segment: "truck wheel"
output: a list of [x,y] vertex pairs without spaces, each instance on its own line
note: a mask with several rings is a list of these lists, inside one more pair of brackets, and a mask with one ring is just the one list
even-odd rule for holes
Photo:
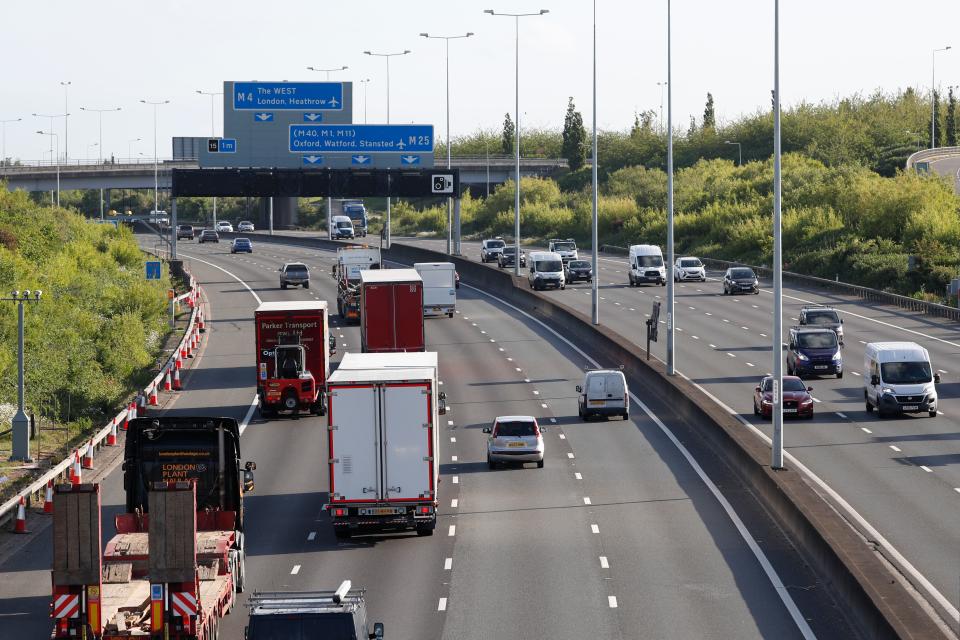
[[434,533],[434,527],[419,527],[415,530],[418,536],[432,536]]
[[298,408],[299,402],[297,398],[295,393],[289,392],[283,397],[283,405],[286,410],[295,412]]
[[245,551],[241,550],[238,557],[235,568],[236,572],[236,593],[243,593],[245,589]]
[[259,408],[259,413],[261,418],[269,420],[276,417],[276,411],[271,407],[264,406],[261,404]]

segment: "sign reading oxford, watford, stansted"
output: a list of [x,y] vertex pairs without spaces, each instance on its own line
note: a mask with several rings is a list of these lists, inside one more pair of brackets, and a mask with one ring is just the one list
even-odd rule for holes
[[289,126],[289,152],[294,153],[313,153],[317,152],[338,153],[380,152],[409,154],[418,153],[433,153],[433,125],[368,125],[358,124],[336,125],[312,124],[294,124]]
[[233,82],[233,110],[260,110],[264,111],[283,110],[314,111],[340,111],[343,107],[343,84],[335,82]]

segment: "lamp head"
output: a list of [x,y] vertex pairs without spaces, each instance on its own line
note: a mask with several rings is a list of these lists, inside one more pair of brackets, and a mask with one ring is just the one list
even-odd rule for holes
[[367,55],[372,55],[371,51],[367,51],[369,50],[362,52]]
[[38,290],[40,289],[34,291],[35,300],[38,301],[40,300],[42,294],[42,290]]
[[466,35],[466,37],[470,37],[474,35],[476,35],[472,32],[467,32]]
[[404,50],[403,53],[403,55],[411,53],[411,50]]
[[22,291],[22,299],[24,300],[28,300],[31,296],[31,291],[29,289]]
[[494,14],[494,10],[490,9],[486,9],[485,11],[484,9],[484,13],[492,15],[496,15]]
[[15,300],[19,298],[20,293],[19,290],[13,290],[11,293],[11,297]]
[[549,13],[549,10],[547,9],[541,9],[540,11],[540,15],[543,15]]
[[424,32],[421,32],[419,35],[422,37],[429,38],[429,34]]

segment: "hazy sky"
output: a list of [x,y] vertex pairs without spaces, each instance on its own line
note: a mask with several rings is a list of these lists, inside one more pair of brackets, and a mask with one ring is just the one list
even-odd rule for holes
[[[73,158],[97,157],[97,116],[78,109],[122,107],[122,111],[103,115],[104,155],[127,156],[129,140],[143,138],[132,145],[133,154],[153,155],[153,110],[137,100],[171,100],[159,110],[158,144],[160,157],[169,157],[171,136],[210,135],[210,97],[195,94],[195,89],[222,91],[222,80],[324,80],[306,67],[350,67],[331,78],[341,80],[369,79],[369,122],[386,121],[385,61],[363,55],[363,50],[413,52],[391,61],[391,122],[434,123],[439,137],[444,135],[444,42],[419,38],[420,32],[449,36],[473,30],[475,37],[451,42],[452,135],[501,126],[505,112],[514,110],[514,19],[482,14],[485,7],[513,13],[549,9],[550,14],[520,20],[520,103],[522,126],[560,127],[568,96],[573,96],[589,129],[591,118],[591,2],[587,0],[417,0],[263,1],[238,0],[84,1],[4,0],[2,10],[0,119],[24,118],[5,127],[7,156],[38,161],[49,147],[49,139],[34,133],[49,126],[49,119],[32,118],[31,113],[64,113],[63,81],[69,81],[69,154]],[[882,0],[781,0],[781,80],[784,105],[914,86],[928,91],[931,80],[931,49],[951,44],[958,48],[936,55],[938,85],[960,84],[960,0],[934,0],[921,4]],[[719,121],[769,107],[773,76],[773,0],[673,0],[673,46],[674,124],[685,129],[691,114],[701,118],[706,91],[713,92]],[[656,82],[666,80],[666,0],[598,0],[598,121],[601,129],[627,129],[635,110],[660,109],[661,91]],[[363,120],[363,89],[355,84],[355,122]],[[216,127],[220,135],[222,105],[218,97]],[[62,118],[55,127],[62,136]]]

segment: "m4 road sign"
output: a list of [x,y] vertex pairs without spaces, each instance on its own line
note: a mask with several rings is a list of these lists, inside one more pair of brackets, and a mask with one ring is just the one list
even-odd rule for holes
[[332,82],[235,82],[233,88],[233,109],[264,111],[286,110],[309,111],[332,110],[338,111],[342,109],[343,97],[343,84]]

